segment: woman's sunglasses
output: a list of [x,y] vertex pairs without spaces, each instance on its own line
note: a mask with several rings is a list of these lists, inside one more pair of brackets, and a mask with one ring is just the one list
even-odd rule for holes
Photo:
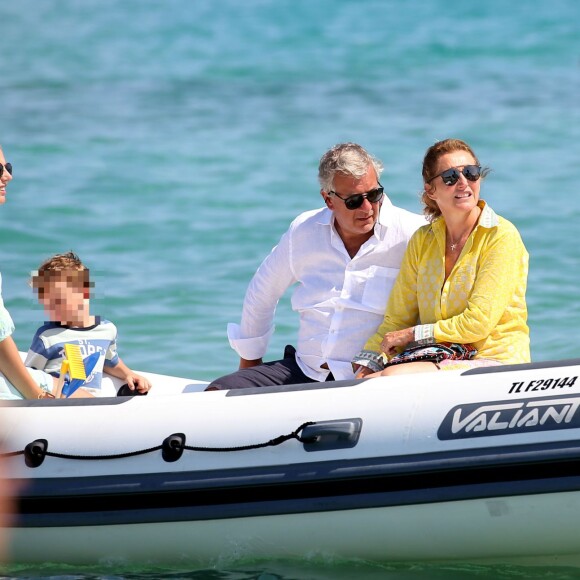
[[5,168],[11,176],[13,171],[11,163],[5,163],[3,166],[0,162],[0,179],[2,176]]
[[441,177],[444,184],[448,186],[454,186],[458,181],[462,173],[468,181],[475,182],[481,177],[482,171],[481,166],[475,165],[465,165],[462,169],[455,167],[450,168],[438,174],[429,180],[429,183],[438,177]]
[[379,187],[365,193],[351,195],[345,198],[341,197],[338,193],[329,190],[329,194],[334,195],[343,201],[347,209],[354,210],[361,207],[365,198],[371,203],[378,203],[383,197],[384,190],[379,181]]

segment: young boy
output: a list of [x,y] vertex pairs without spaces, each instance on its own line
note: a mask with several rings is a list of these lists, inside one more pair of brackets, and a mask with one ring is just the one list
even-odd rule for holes
[[98,397],[101,393],[101,381],[103,373],[122,379],[135,394],[145,394],[151,386],[147,379],[128,368],[118,356],[116,343],[117,329],[113,323],[90,314],[90,290],[93,285],[89,278],[89,270],[73,252],[58,254],[43,263],[31,278],[31,284],[50,319],[36,331],[25,361],[25,365],[48,373],[56,377],[59,377],[65,344],[78,344],[86,367],[89,359],[92,365],[96,361],[82,388],[89,393]]

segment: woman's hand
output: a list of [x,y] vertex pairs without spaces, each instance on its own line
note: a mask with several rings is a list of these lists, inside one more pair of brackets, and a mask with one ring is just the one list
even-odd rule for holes
[[361,379],[374,372],[369,368],[365,366],[359,365],[355,370],[355,379]]
[[396,355],[398,347],[405,347],[406,345],[414,340],[414,326],[409,328],[390,332],[385,335],[381,345],[382,352],[390,357]]

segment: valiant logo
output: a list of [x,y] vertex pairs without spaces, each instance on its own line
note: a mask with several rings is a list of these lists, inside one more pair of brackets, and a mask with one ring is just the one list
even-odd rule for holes
[[448,413],[438,429],[438,439],[443,440],[458,439],[564,429],[580,428],[580,396],[568,396],[561,396],[470,404],[456,406]]

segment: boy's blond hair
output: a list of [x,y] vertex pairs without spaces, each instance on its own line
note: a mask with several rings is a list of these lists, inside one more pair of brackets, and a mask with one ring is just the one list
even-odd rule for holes
[[79,288],[88,289],[91,287],[89,275],[89,270],[74,252],[70,251],[65,253],[55,255],[43,262],[37,271],[33,272],[30,283],[33,288],[37,290],[40,294],[44,291],[46,284],[53,280],[61,279],[66,275],[66,281]]

